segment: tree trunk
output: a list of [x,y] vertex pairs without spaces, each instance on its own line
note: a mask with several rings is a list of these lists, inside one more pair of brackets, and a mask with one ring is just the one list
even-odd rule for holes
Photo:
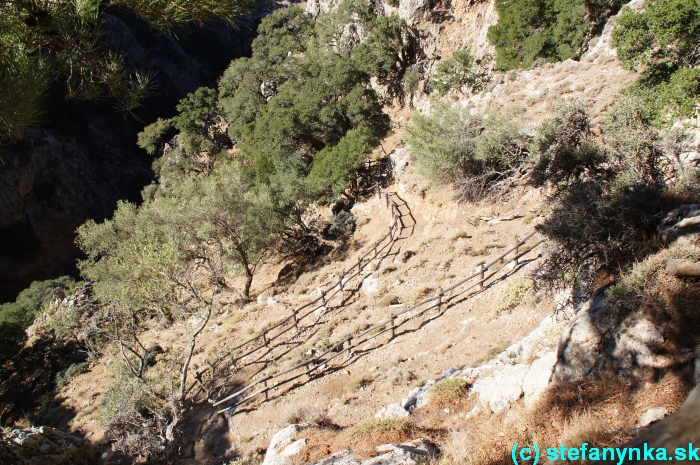
[[253,274],[249,267],[247,266],[245,267],[246,273],[246,277],[245,284],[243,290],[243,294],[244,298],[248,299],[249,298],[250,290],[252,284],[253,278]]

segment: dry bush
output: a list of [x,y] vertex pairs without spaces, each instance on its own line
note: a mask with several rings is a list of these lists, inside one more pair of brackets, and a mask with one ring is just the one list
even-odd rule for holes
[[456,230],[450,235],[450,239],[454,241],[461,239],[468,238],[468,234],[464,231],[460,230]]
[[311,423],[321,425],[328,422],[327,413],[327,409],[316,404],[306,405],[292,405],[287,406],[284,410],[280,418],[286,424]]
[[497,315],[511,310],[523,303],[528,296],[533,293],[534,283],[532,279],[527,277],[515,277],[509,279],[502,285],[494,299],[492,305],[493,312]]
[[351,437],[363,435],[367,435],[379,432],[405,432],[414,429],[414,425],[410,420],[403,418],[391,418],[387,419],[374,419],[363,422],[355,426],[349,428],[342,432],[345,435]]
[[376,304],[380,307],[387,307],[391,305],[395,305],[400,304],[402,303],[400,298],[397,296],[393,294],[388,294],[381,298]]
[[490,243],[479,249],[474,249],[470,247],[464,248],[464,252],[466,255],[474,257],[479,256],[484,256],[488,254],[492,249],[504,248],[505,246],[501,244],[497,243]]
[[427,286],[420,286],[412,291],[411,295],[407,299],[407,303],[410,305],[414,305],[426,298],[427,296],[435,290],[433,287]]

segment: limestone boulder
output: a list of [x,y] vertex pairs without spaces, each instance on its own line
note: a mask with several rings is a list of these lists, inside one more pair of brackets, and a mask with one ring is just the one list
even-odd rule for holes
[[262,465],[291,465],[293,461],[292,457],[300,452],[306,444],[306,439],[294,439],[298,433],[313,425],[305,424],[296,424],[290,425],[276,433],[273,437],[269,446],[266,452],[265,458]]

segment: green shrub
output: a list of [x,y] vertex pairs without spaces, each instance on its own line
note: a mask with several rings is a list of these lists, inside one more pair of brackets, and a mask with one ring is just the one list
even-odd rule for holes
[[617,49],[619,58],[627,69],[644,69],[642,76],[626,92],[643,100],[647,109],[659,121],[669,116],[691,117],[697,110],[698,95],[700,97],[700,69],[698,69],[697,48],[700,35],[700,4],[695,0],[656,0],[644,2],[643,9],[637,12],[625,7],[618,21],[618,25],[613,32],[613,43]]
[[595,140],[588,113],[581,104],[572,104],[559,107],[554,116],[544,121],[540,127],[534,142],[533,154],[535,158],[535,166],[532,172],[532,181],[537,185],[541,185],[548,181],[558,184],[565,184],[579,178],[584,174],[596,170],[599,165],[606,161],[606,154]]
[[68,385],[74,377],[87,372],[89,369],[90,363],[84,362],[82,363],[76,363],[71,365],[65,370],[57,374],[56,379],[56,386],[60,389]]
[[676,188],[685,183],[683,175],[666,181],[661,168],[674,154],[681,153],[687,136],[680,130],[662,131],[651,125],[652,116],[638,99],[622,98],[602,126],[607,145],[603,146],[593,138],[590,128],[590,122],[584,110],[575,106],[562,108],[556,116],[544,123],[536,144],[536,166],[533,172],[533,182],[540,184],[550,182],[553,190],[547,201],[549,216],[536,228],[554,241],[556,249],[547,257],[542,275],[551,279],[581,280],[578,285],[590,285],[592,277],[599,269],[617,269],[650,252],[657,246],[652,239],[659,220],[667,210],[681,203],[694,203],[699,199],[697,188]]
[[167,133],[172,127],[172,121],[168,119],[165,120],[158,118],[157,121],[145,127],[143,131],[138,135],[137,145],[146,150],[147,153],[152,156],[159,154],[162,150],[165,141],[164,138]]
[[577,58],[584,52],[588,41],[594,35],[600,32],[607,18],[618,11],[622,2],[618,0],[515,0],[511,1],[499,0],[495,3],[499,18],[497,23],[489,28],[487,36],[490,42],[495,46],[497,54],[497,64],[500,69],[507,70],[522,67],[526,68],[538,63]]
[[430,388],[431,394],[435,394],[439,397],[452,400],[457,399],[465,395],[466,393],[467,382],[460,378],[451,378],[440,381]]
[[51,298],[59,291],[70,294],[76,285],[75,281],[67,275],[56,279],[43,281],[36,281],[20,293],[14,302],[0,305],[0,338],[3,342],[0,346],[0,364],[17,354],[26,340],[25,330],[31,325],[36,317],[40,314],[43,307],[50,302]]
[[451,90],[459,90],[464,87],[468,88],[469,92],[475,93],[481,91],[490,80],[490,74],[484,67],[484,60],[480,59],[474,59],[468,49],[454,52],[453,57],[440,63],[435,74],[431,84],[439,93],[440,95],[444,95]]
[[472,116],[468,110],[457,105],[450,107],[442,103],[436,106],[432,116],[414,115],[411,124],[407,129],[412,158],[424,175],[437,184],[451,183],[456,186],[459,197],[463,200],[476,200],[499,195],[510,187],[513,180],[517,176],[528,154],[527,147],[529,140],[520,130],[512,118],[507,115]]

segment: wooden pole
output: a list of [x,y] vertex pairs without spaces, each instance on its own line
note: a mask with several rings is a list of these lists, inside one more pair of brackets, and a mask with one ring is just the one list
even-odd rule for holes
[[480,265],[480,288],[483,289],[484,287],[485,268],[484,263],[483,263],[481,264]]
[[390,322],[391,336],[392,341],[395,337],[395,314],[392,313],[390,316],[391,320]]
[[687,260],[677,259],[668,259],[666,267],[666,271],[669,275],[681,278],[682,277],[700,277],[700,263],[691,262]]
[[361,259],[359,256],[357,260],[358,271],[358,275],[360,275],[361,271]]

